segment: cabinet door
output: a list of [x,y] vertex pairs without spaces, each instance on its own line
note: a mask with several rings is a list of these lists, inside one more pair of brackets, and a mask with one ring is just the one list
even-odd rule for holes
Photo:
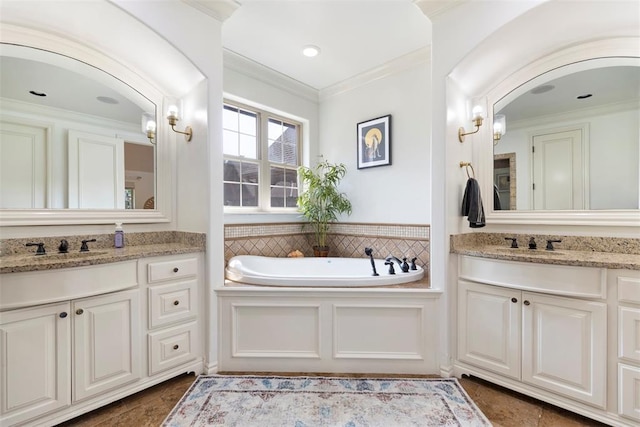
[[523,348],[522,377],[523,381],[596,406],[604,407],[606,394],[606,355],[607,345],[606,332],[607,320],[605,303],[557,297],[523,292]]
[[73,401],[80,400],[120,386],[140,378],[140,345],[141,347],[139,312],[139,289],[72,301],[72,311],[74,319],[74,380]]
[[520,291],[492,286],[460,281],[458,287],[458,359],[469,363],[513,378],[520,379],[520,354],[521,326]]
[[70,329],[69,302],[27,309],[4,312],[0,314],[0,425],[12,425],[66,406],[70,405]]

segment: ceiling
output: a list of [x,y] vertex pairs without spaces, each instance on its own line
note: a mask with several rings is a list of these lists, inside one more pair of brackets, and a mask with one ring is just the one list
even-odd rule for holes
[[[224,48],[288,76],[318,90],[326,88],[380,66],[390,61],[431,44],[431,21],[411,0],[239,0],[241,6],[223,23],[222,40]],[[313,58],[304,57],[301,52],[304,45],[315,45],[321,49],[321,53]]]

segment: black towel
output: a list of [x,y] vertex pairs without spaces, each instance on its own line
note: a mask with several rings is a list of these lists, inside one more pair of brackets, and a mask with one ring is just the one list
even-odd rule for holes
[[502,210],[501,203],[501,202],[498,189],[496,185],[493,186],[494,194],[494,210]]
[[482,203],[480,190],[478,182],[473,178],[469,178],[467,182],[462,203],[462,208],[461,212],[462,216],[467,216],[471,228],[478,228],[486,226],[484,210]]

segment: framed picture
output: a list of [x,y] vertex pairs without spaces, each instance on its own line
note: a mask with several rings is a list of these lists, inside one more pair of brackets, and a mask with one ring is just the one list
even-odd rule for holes
[[509,173],[506,173],[502,174],[496,174],[498,191],[509,191],[510,189],[510,175]]
[[391,114],[385,116],[363,122],[357,124],[357,168],[361,169],[379,166],[391,165]]

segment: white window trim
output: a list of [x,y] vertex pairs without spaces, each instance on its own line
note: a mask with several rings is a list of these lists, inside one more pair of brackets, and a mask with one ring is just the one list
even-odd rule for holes
[[[241,156],[230,156],[223,154],[223,160],[250,161],[257,160],[260,166],[259,183],[259,199],[258,206],[224,206],[224,214],[298,214],[298,207],[270,207],[270,195],[271,179],[270,172],[271,166],[291,169],[295,169],[302,165],[304,144],[303,140],[304,130],[302,121],[294,118],[281,115],[263,107],[252,106],[225,97],[222,104],[248,111],[256,114],[259,126],[256,131],[258,159],[246,159]],[[270,118],[295,125],[297,133],[297,164],[296,168],[292,168],[288,165],[270,162],[268,158],[268,123]],[[298,178],[297,186],[299,194],[301,190],[301,183]]]

